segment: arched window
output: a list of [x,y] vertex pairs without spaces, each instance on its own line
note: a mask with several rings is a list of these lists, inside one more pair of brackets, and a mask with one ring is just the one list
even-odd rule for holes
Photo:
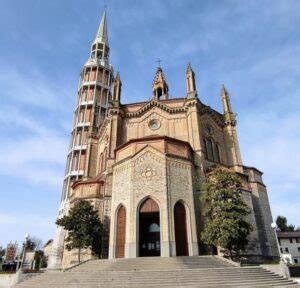
[[204,148],[205,159],[219,163],[221,163],[221,157],[220,146],[217,142],[216,144],[212,138],[207,139],[205,138],[203,138]]
[[208,160],[212,160],[213,162],[214,158],[213,148],[214,144],[213,146],[213,141],[212,139],[208,139],[207,142],[207,158]]
[[100,154],[99,163],[99,172],[102,172],[103,168],[102,166],[103,158],[103,153]]
[[207,143],[207,140],[205,139],[203,140],[204,144],[204,150],[205,158],[208,159]]
[[107,150],[106,147],[103,153],[103,170],[106,170],[107,156]]
[[215,160],[216,162],[220,163],[220,149],[218,144],[216,142],[215,147],[215,151],[214,156],[215,154]]

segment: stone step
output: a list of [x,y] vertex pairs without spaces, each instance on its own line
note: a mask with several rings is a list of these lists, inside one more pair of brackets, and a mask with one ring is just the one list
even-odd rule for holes
[[[254,287],[272,287],[276,286],[283,287],[300,287],[294,285],[293,282],[289,281],[290,282],[271,282],[267,283],[263,282],[258,282],[250,284],[248,283],[240,283],[236,285],[231,284],[233,283],[217,284],[201,284],[197,283],[185,285],[185,284],[181,285],[181,284],[176,285],[175,283],[176,287],[190,287],[188,288],[197,287]],[[43,285],[35,286],[27,285],[17,286],[19,287],[28,288],[33,287],[42,288],[70,288],[79,288],[83,287],[85,288],[108,287],[140,287],[142,286],[139,284],[136,286],[131,285],[127,285],[123,283],[119,286],[113,285],[107,285],[103,286],[101,285],[79,284],[47,285]],[[167,285],[162,284],[158,286],[161,287],[168,288],[175,287],[174,284],[165,284]],[[157,285],[143,285],[142,287],[149,288],[154,288],[158,287]]]
[[64,272],[48,272],[32,278],[17,285],[16,287],[27,288],[32,287],[55,288],[70,287],[74,288],[111,287],[141,287],[145,288],[160,287],[258,287],[287,286],[294,285],[295,283],[280,276],[259,267],[237,267],[226,261],[224,261],[217,257],[209,256],[203,257],[183,257],[163,258],[157,257],[109,260],[92,260],[77,266]]
[[[169,276],[178,275],[197,275],[201,276],[210,275],[266,275],[276,275],[273,273],[262,269],[248,270],[245,271],[241,269],[228,269],[228,271],[224,270],[219,271],[215,271],[214,269],[203,271],[200,269],[187,269],[183,270],[175,271],[177,270],[155,271],[151,270],[151,277],[159,275]],[[73,277],[78,275],[81,277],[100,277],[102,278],[108,275],[122,277],[133,276],[146,277],[149,275],[149,271],[138,271],[138,273],[135,271],[104,271],[107,273],[100,272],[100,273],[93,271],[88,273],[84,272],[62,272],[57,275],[58,276],[62,274],[66,277],[68,276]],[[44,275],[37,276],[32,279],[36,279],[40,277],[46,278],[44,277],[52,278],[56,276],[52,274],[45,273]]]
[[[227,277],[228,278],[235,277],[240,278],[247,277],[274,277],[279,275],[273,274],[261,274],[257,273],[255,274],[242,275],[228,274],[211,274],[207,275],[199,274],[201,275],[193,274],[178,274],[180,275],[172,274],[164,275],[160,274],[160,275],[155,274],[155,275],[152,274],[147,276],[133,275],[125,275],[121,276],[115,275],[108,275],[105,277],[99,277],[91,275],[91,276],[80,277],[80,279],[94,279],[98,281],[100,278],[100,280],[107,279],[116,279],[116,278],[121,280],[126,279],[146,279],[150,278],[151,279],[156,278],[160,279],[161,278],[174,277],[179,278],[179,277],[183,278],[194,277],[204,279],[218,276],[223,278]],[[64,277],[51,277],[53,278],[47,277],[31,279],[29,280],[32,281],[41,281],[39,280],[48,281],[54,281],[54,279],[72,279],[79,278],[78,275],[61,275]]]
[[[143,286],[145,282],[146,283],[151,283],[151,285],[158,285],[156,286],[165,285],[177,284],[175,285],[184,284],[190,284],[192,285],[196,283],[201,284],[217,284],[222,285],[228,283],[232,283],[233,285],[244,284],[249,283],[247,284],[260,283],[278,282],[285,283],[293,283],[292,281],[286,280],[282,277],[266,278],[261,278],[244,278],[243,279],[237,278],[225,279],[227,278],[217,280],[215,279],[192,279],[188,278],[182,279],[160,279],[156,281],[152,281],[148,282],[143,280],[137,281],[133,279],[126,281],[126,285],[138,286],[137,285]],[[93,285],[98,285],[102,284],[106,286],[108,282],[109,284],[116,286],[120,286],[124,285],[124,281],[108,281],[110,282],[102,281],[90,281],[84,280],[86,281],[70,281],[66,283],[62,281],[60,282],[55,281],[51,282],[43,282],[43,285],[57,285],[72,284]],[[33,286],[38,287],[42,282],[37,282],[35,283],[29,283]]]
[[[167,277],[152,278],[150,277],[146,278],[138,277],[116,278],[116,277],[96,278],[80,278],[80,279],[73,277],[56,278],[50,279],[36,279],[31,281],[27,281],[27,283],[38,283],[42,280],[44,281],[42,282],[52,283],[56,282],[55,283],[59,282],[64,283],[68,281],[87,282],[104,282],[109,280],[112,281],[117,282],[117,281],[121,282],[125,280],[128,281],[143,281],[149,279],[153,282],[161,281],[172,279],[177,279],[175,280],[184,279],[196,279],[202,281],[209,281],[214,278],[209,276],[205,277],[196,277],[194,274],[192,278],[191,277],[186,275],[184,276],[179,276],[171,278]],[[228,275],[226,276],[222,276],[222,278],[216,279],[213,281],[217,281],[220,279],[222,280],[227,279],[231,280],[238,279],[242,279],[240,280],[247,279],[282,279],[282,277],[277,275],[250,275],[241,277],[232,275]]]

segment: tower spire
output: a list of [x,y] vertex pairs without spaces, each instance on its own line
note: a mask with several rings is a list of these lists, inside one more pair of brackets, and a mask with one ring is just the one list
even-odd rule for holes
[[98,31],[96,35],[96,37],[92,45],[91,46],[91,52],[89,61],[99,61],[106,64],[107,65],[109,65],[109,47],[108,40],[107,27],[106,10],[104,10],[103,14]]
[[108,46],[109,45],[108,42],[107,25],[106,14],[106,9],[105,9],[101,20],[100,25],[98,29],[94,43],[103,43]]
[[196,89],[195,74],[191,67],[191,65],[189,62],[187,68],[186,72],[186,76],[187,92],[187,98],[195,98],[197,95]]
[[224,114],[228,113],[232,113],[232,110],[230,100],[229,94],[227,90],[224,85],[222,85],[221,92],[222,101]]
[[223,84],[221,90],[221,95],[223,107],[224,118],[226,123],[228,124],[235,125],[236,121],[235,119],[235,115],[232,110],[230,100],[229,94],[227,90]]
[[116,76],[113,82],[112,89],[112,102],[113,106],[118,106],[120,105],[121,91],[122,83],[121,81],[119,72],[117,72]]

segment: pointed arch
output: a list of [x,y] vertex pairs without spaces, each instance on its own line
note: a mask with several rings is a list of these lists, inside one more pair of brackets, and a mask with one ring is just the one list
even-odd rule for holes
[[126,229],[126,211],[125,206],[121,204],[117,209],[116,218],[117,219],[116,224],[116,246],[115,257],[118,258],[124,258],[125,254],[125,249]]
[[182,200],[178,200],[174,206],[174,218],[176,250],[176,256],[188,256],[189,254],[188,244],[187,223],[187,215],[186,208]]
[[219,163],[221,162],[220,151],[220,147],[218,143],[215,143],[215,154],[214,152],[215,157],[215,161]]

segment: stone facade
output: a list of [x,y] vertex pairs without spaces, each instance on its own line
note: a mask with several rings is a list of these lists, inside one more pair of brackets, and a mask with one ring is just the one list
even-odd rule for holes
[[[247,218],[255,228],[250,236],[250,243],[244,255],[258,259],[278,257],[276,238],[271,227],[272,219],[266,188],[262,180],[262,173],[255,168],[244,166],[241,158],[236,128],[236,119],[231,107],[229,95],[226,89],[222,86],[221,95],[224,111],[220,113],[202,103],[197,95],[195,75],[189,64],[186,73],[187,92],[185,97],[169,99],[169,88],[162,70],[158,68],[153,82],[152,99],[145,102],[121,104],[121,81],[118,73],[112,81],[110,105],[102,125],[89,130],[83,178],[73,183],[68,202],[70,206],[79,199],[89,199],[94,204],[104,225],[103,250],[103,257],[115,258],[121,255],[127,258],[141,256],[141,249],[156,249],[162,257],[181,255],[196,255],[205,253],[200,244],[202,224],[199,197],[201,193],[201,185],[209,168],[218,164],[231,169],[239,174],[243,180],[243,198],[253,212]],[[158,238],[152,243],[148,243],[150,248],[140,247],[141,236],[141,218],[146,219],[144,225],[155,214],[158,218],[148,227]],[[150,210],[144,215],[141,207],[150,199],[157,206],[158,210]],[[75,259],[73,254],[65,251],[63,255],[63,266],[69,266]],[[180,250],[177,243],[186,243],[187,250]],[[122,206],[122,218],[118,214]],[[86,258],[92,257],[87,250]],[[186,234],[186,238],[179,235]]]

